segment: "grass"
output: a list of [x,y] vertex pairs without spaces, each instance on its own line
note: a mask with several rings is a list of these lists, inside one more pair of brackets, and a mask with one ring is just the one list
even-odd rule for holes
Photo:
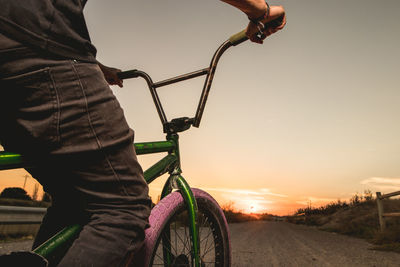
[[[365,239],[374,244],[373,249],[400,252],[400,218],[396,217],[390,217],[386,218],[386,228],[384,232],[380,231],[376,200],[372,196],[371,191],[367,191],[362,195],[356,195],[351,198],[349,202],[344,202],[338,201],[316,208],[309,207],[305,209],[300,209],[292,216],[288,216],[287,220],[293,223],[310,225],[319,227],[319,229],[347,235]],[[383,202],[385,212],[400,212],[400,199],[385,199]]]

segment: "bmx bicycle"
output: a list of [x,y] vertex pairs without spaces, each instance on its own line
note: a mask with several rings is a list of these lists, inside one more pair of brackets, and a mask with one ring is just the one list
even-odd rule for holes
[[[231,265],[231,250],[228,224],[223,212],[217,202],[207,193],[200,189],[191,188],[181,174],[181,169],[178,133],[188,130],[191,126],[199,127],[202,116],[219,59],[226,50],[247,40],[244,30],[232,36],[217,49],[212,59],[209,67],[154,83],[148,74],[139,70],[131,70],[118,73],[120,79],[136,78],[141,77],[146,81],[166,135],[166,141],[135,143],[136,155],[164,152],[168,154],[144,172],[144,178],[148,184],[167,172],[169,176],[162,190],[161,199],[152,210],[149,218],[150,228],[146,229],[144,245],[127,266],[214,266],[223,267]],[[187,117],[177,118],[168,121],[157,92],[157,88],[172,84],[204,75],[206,75],[205,82],[195,116],[191,118]],[[35,261],[51,260],[57,255],[63,252],[79,234],[82,225],[72,225],[65,228],[31,252],[14,253],[12,259],[15,267],[18,262],[27,262],[31,264]],[[29,162],[25,161],[23,155],[2,151],[0,151],[0,170],[29,167]],[[274,26],[280,22],[276,20],[266,23],[265,27]]]

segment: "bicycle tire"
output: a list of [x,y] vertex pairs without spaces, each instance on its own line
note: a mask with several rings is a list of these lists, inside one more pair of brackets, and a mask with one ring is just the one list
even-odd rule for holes
[[[191,246],[189,232],[187,222],[182,221],[182,216],[185,216],[186,205],[180,193],[176,191],[163,198],[152,210],[149,219],[151,227],[146,229],[144,245],[134,258],[134,266],[169,266],[164,262],[163,251],[163,237],[168,230],[173,231],[169,237],[174,248],[171,247],[173,261],[170,266],[192,266],[193,261],[189,250]],[[229,230],[227,222],[222,210],[216,201],[207,193],[199,189],[192,189],[193,193],[198,205],[198,217],[201,266],[229,267],[231,264],[231,254]]]

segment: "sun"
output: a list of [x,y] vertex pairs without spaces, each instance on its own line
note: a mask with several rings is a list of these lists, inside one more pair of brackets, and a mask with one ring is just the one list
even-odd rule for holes
[[260,205],[260,204],[253,200],[249,200],[245,205],[246,209],[245,207],[245,212],[248,213],[257,213],[261,212],[262,208]]

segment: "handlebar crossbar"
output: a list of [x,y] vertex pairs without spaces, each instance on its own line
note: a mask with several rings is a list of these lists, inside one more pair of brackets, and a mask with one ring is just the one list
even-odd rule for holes
[[[231,42],[228,40],[223,43],[216,51],[212,59],[209,67],[196,71],[188,73],[154,83],[148,74],[139,70],[131,70],[118,73],[118,78],[123,79],[134,78],[141,77],[145,79],[148,85],[154,103],[163,126],[164,133],[180,132],[189,129],[192,124],[195,127],[199,127],[200,122],[211,86],[219,59],[228,48],[232,46]],[[207,75],[205,81],[195,117],[190,119],[186,117],[172,120],[170,123],[168,121],[163,108],[156,89],[165,86],[197,77]]]

